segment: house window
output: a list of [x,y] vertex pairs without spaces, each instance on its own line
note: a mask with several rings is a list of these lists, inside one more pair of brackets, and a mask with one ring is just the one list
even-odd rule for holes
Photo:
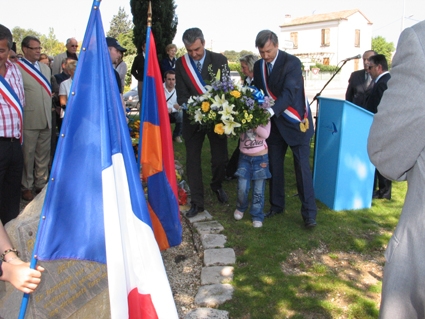
[[330,44],[330,29],[321,29],[321,46],[329,46]]
[[357,29],[355,31],[355,41],[354,46],[356,47],[360,47],[360,31],[361,30]]
[[297,49],[298,47],[298,32],[291,32],[290,34],[290,38],[293,44],[293,49]]

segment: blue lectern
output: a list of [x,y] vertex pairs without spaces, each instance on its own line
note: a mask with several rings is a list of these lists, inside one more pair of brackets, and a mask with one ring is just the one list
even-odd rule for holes
[[340,210],[370,208],[371,206],[375,168],[369,159],[367,152],[367,140],[373,119],[372,113],[348,101],[323,97],[319,97],[320,107],[316,131],[316,138],[313,181],[316,198],[333,210]]

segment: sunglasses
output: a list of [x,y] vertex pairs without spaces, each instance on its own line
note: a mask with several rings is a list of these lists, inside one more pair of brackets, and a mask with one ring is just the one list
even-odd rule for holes
[[35,50],[40,50],[41,52],[42,48],[43,47],[31,47],[27,46],[28,49]]
[[78,45],[71,45],[71,47],[79,48],[78,47]]
[[368,70],[370,70],[377,65],[369,65],[368,68]]
[[19,57],[15,56],[9,56],[9,59],[16,59]]

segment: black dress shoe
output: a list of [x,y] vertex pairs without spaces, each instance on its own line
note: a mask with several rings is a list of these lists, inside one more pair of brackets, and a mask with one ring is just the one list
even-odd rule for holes
[[373,199],[377,199],[382,198],[382,195],[380,190],[377,190],[373,192],[373,196],[372,197]]
[[387,191],[381,193],[381,197],[379,198],[386,199],[390,200],[391,198],[391,190]]
[[224,190],[221,188],[220,188],[215,191],[215,192],[217,196],[218,201],[221,203],[227,203],[228,201],[228,197]]
[[315,220],[316,219],[306,219],[304,223],[305,223],[305,227],[308,228],[312,228],[316,226],[317,226],[317,224]]
[[269,218],[274,216],[278,214],[281,214],[282,212],[273,211],[271,208],[269,212],[265,214],[265,218]]
[[200,212],[204,211],[204,209],[203,207],[199,207],[195,204],[191,204],[191,208],[186,212],[186,217],[190,218],[195,216]]

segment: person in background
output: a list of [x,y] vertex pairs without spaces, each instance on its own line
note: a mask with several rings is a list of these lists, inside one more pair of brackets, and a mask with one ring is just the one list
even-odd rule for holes
[[9,61],[13,62],[14,64],[18,59],[18,57],[16,53],[16,44],[14,41],[11,48],[9,51],[8,57]]
[[[391,77],[390,73],[388,71],[388,64],[385,56],[381,54],[371,56],[368,60],[368,70],[374,83],[372,91],[365,105],[365,109],[375,114],[378,112],[378,106],[384,93],[387,89],[387,84]],[[373,189],[373,198],[383,199],[391,199],[392,181],[386,178],[376,168]]]
[[[15,63],[8,60],[12,43],[12,34],[8,28],[0,24],[0,78],[2,86],[2,90],[0,90],[0,218],[4,224],[18,216],[20,208],[21,183],[23,167],[23,156],[21,144],[21,139],[23,135],[22,109],[25,105],[25,96],[22,75]],[[17,98],[10,99],[14,94]]]
[[391,78],[388,82],[388,88],[385,92],[380,102],[378,111],[374,116],[368,139],[368,153],[371,161],[382,174],[392,180],[407,181],[407,191],[399,221],[389,242],[385,254],[386,262],[383,272],[382,291],[379,319],[420,318],[425,318],[425,252],[423,248],[425,240],[425,143],[424,134],[425,108],[423,104],[425,100],[425,20],[405,29],[401,33],[393,60],[391,71]]
[[177,46],[174,44],[170,44],[166,46],[166,50],[167,56],[161,61],[160,66],[162,74],[165,78],[165,75],[166,71],[175,69],[176,58],[175,58],[177,51]]
[[296,57],[280,50],[277,35],[268,29],[258,32],[255,43],[262,58],[254,64],[254,75],[256,86],[274,101],[274,105],[267,109],[271,116],[271,131],[267,142],[269,154],[271,175],[270,184],[270,200],[271,208],[265,217],[270,217],[284,212],[285,206],[285,196],[284,161],[288,146],[292,149],[298,194],[301,204],[301,214],[306,228],[312,228],[317,225],[316,220],[317,210],[313,186],[312,175],[310,167],[310,140],[314,132],[311,113],[305,97],[304,86],[300,60]]
[[367,69],[367,64],[369,57],[378,53],[372,50],[366,50],[362,56],[364,69],[352,72],[349,79],[349,84],[346,91],[345,99],[359,106],[364,107],[373,87],[373,82],[371,77]]
[[169,70],[165,72],[163,87],[166,99],[167,105],[170,121],[170,123],[175,123],[175,127],[173,133],[173,140],[178,143],[182,143],[181,136],[182,132],[182,128],[183,114],[180,106],[177,102],[177,95],[175,87],[176,83],[175,76],[175,70]]
[[17,289],[25,293],[32,293],[37,288],[41,281],[41,274],[45,269],[37,264],[36,269],[31,269],[30,264],[22,261],[19,257],[19,252],[13,248],[10,240],[4,228],[2,223],[0,223],[0,252],[2,252],[0,259],[0,280],[9,282]]
[[61,82],[59,90],[59,99],[61,110],[60,114],[60,118],[63,119],[65,113],[68,97],[71,91],[72,82],[73,80],[77,64],[77,61],[73,60],[68,60],[65,67],[66,72],[70,75],[70,78],[62,82]]
[[37,194],[43,189],[47,182],[48,174],[48,170],[51,154],[51,129],[52,125],[51,70],[47,65],[38,62],[40,55],[41,48],[39,39],[33,36],[27,36],[22,41],[22,50],[25,56],[17,62],[21,72],[24,84],[25,100],[23,134],[24,144],[23,142],[24,165],[22,180],[22,198],[28,202],[34,198],[32,190]]
[[76,60],[78,60],[78,55],[77,51],[78,47],[78,43],[76,39],[74,38],[68,38],[66,42],[66,51],[54,57],[53,63],[52,66],[52,73],[53,75],[58,74],[62,72],[62,63],[63,59],[68,57],[69,58]]
[[[250,54],[248,55],[242,56],[239,60],[241,64],[241,68],[242,72],[245,76],[244,80],[243,85],[248,86],[255,86],[254,79],[254,63],[258,60],[256,56]],[[234,175],[237,169],[240,151],[238,144],[232,155],[226,167],[226,180],[231,180],[236,177]]]
[[145,51],[146,44],[144,41],[140,47],[140,49],[141,49],[138,54],[135,58],[132,65],[131,72],[131,73],[138,82],[138,90],[139,100],[141,104],[142,102],[143,79],[144,73]]
[[[228,160],[227,143],[227,139],[217,134],[211,130],[204,130],[197,124],[192,124],[187,114],[183,110],[183,136],[186,148],[186,163],[188,182],[191,192],[191,206],[189,210],[186,214],[187,217],[194,217],[200,212],[204,211],[204,190],[202,177],[201,158],[201,153],[204,140],[206,135],[210,143],[212,180],[210,184],[211,189],[216,195],[219,202],[224,203],[228,203],[228,197],[222,187],[222,183],[225,177],[225,168]],[[205,40],[202,31],[198,28],[192,28],[185,31],[182,38],[184,44],[187,50],[187,54],[177,60],[175,69],[176,75],[176,87],[178,103],[180,105],[186,104],[191,96],[198,96],[201,89],[198,81],[194,81],[194,79],[202,79],[203,82],[212,80],[209,71],[210,67],[215,75],[219,69],[223,75],[223,69],[229,69],[227,59],[224,55],[218,54],[205,49]],[[189,69],[184,66],[193,63],[197,67]]]
[[46,56],[48,55],[43,53],[39,55],[41,56],[40,57],[38,61],[41,63],[43,63],[48,66],[50,67],[50,61],[48,56]]
[[124,52],[120,51],[119,52],[119,56],[116,62],[117,63],[113,63],[115,69],[118,73],[120,77],[121,81],[121,92],[125,91],[124,90],[125,84],[125,79],[127,72],[127,66],[126,62],[123,61],[123,57],[125,50]]

